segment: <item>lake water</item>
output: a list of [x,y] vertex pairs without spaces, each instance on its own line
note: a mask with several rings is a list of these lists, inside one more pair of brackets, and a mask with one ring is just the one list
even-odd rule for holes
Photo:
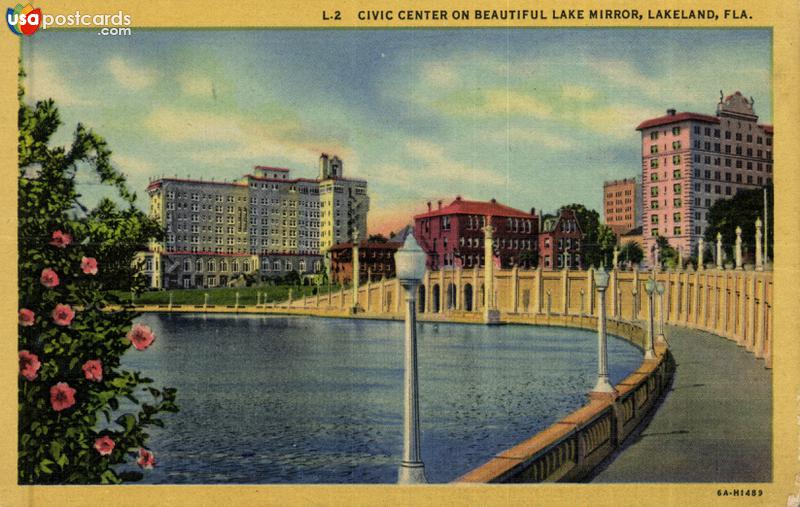
[[[394,483],[402,453],[403,353],[403,323],[300,317],[147,314],[137,320],[152,327],[158,339],[145,353],[130,349],[122,363],[153,378],[158,386],[177,387],[180,413],[164,415],[165,429],[152,428],[149,446],[156,454],[159,466],[145,474],[145,483]],[[582,406],[596,379],[596,334],[590,331],[534,326],[487,326],[421,323],[418,337],[422,455],[429,482],[448,482]],[[612,382],[617,383],[641,364],[641,351],[623,340],[609,337],[609,369]]]

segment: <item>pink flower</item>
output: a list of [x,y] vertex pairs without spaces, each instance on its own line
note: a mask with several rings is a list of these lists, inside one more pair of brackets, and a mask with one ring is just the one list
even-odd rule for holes
[[66,248],[72,241],[72,237],[71,235],[60,230],[57,230],[52,233],[52,238],[50,242],[50,245],[60,248]]
[[102,380],[103,376],[102,365],[101,361],[98,358],[93,360],[88,360],[83,364],[82,369],[84,373],[87,380],[98,382]]
[[55,411],[61,411],[72,407],[75,403],[75,389],[70,387],[67,383],[60,382],[50,388],[50,400],[52,407]]
[[71,323],[75,315],[75,313],[69,305],[63,304],[57,304],[55,308],[52,313],[52,317],[55,323],[56,324],[62,326],[69,326]]
[[32,310],[23,308],[19,310],[19,325],[26,327],[34,325],[35,318],[35,314]]
[[48,288],[53,288],[59,285],[60,282],[57,274],[52,268],[46,268],[41,271],[40,281],[42,285]]
[[41,366],[38,356],[26,350],[21,350],[19,353],[19,357],[20,375],[30,381],[37,379],[37,373]]
[[81,268],[84,274],[88,274],[93,275],[97,274],[98,270],[96,258],[87,257],[83,257],[81,261]]
[[115,442],[108,436],[106,435],[96,439],[94,446],[98,453],[103,456],[111,454],[115,446]]
[[153,453],[143,448],[139,448],[139,456],[136,461],[139,466],[144,469],[151,469],[155,466],[156,462],[155,457]]
[[149,347],[155,339],[155,337],[151,329],[147,326],[139,324],[136,324],[126,336],[137,350],[143,350]]

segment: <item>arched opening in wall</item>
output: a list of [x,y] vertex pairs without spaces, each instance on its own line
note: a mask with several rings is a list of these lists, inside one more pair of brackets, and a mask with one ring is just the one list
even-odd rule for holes
[[418,295],[417,299],[418,303],[418,313],[425,313],[426,303],[426,298],[425,300],[426,295],[425,284],[420,284],[418,288]]
[[440,312],[440,286],[437,284],[435,284],[432,289],[432,313],[436,313]]
[[463,291],[463,295],[464,307],[465,311],[473,311],[473,288],[471,284],[467,283],[464,287]]
[[475,306],[480,306],[485,305],[485,290],[484,283],[480,285],[478,304]]
[[447,294],[446,307],[449,311],[456,308],[456,299],[457,293],[455,284],[449,283],[447,287]]

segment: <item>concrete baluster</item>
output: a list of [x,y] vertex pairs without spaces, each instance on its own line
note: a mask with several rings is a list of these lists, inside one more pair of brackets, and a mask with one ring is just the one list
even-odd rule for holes
[[742,263],[742,241],[741,236],[742,230],[740,226],[737,226],[735,230],[736,234],[735,247],[735,269],[739,270],[743,270]]
[[762,238],[762,223],[760,218],[757,218],[755,224],[756,231],[755,232],[755,269],[758,271],[763,271],[764,267],[763,266]]

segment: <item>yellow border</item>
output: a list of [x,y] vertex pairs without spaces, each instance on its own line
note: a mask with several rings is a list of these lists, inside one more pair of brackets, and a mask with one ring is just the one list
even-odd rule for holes
[[[773,84],[776,202],[775,342],[773,369],[774,401],[774,478],[771,484],[755,486],[765,490],[761,498],[718,498],[716,484],[539,485],[477,486],[442,485],[422,487],[376,486],[202,486],[20,487],[16,485],[17,385],[16,298],[9,297],[0,302],[2,339],[0,363],[0,505],[227,505],[232,503],[251,505],[333,504],[354,505],[451,505],[455,504],[548,505],[731,505],[786,505],[789,495],[798,494],[794,476],[798,471],[798,383],[800,313],[796,309],[800,268],[797,228],[800,218],[799,182],[800,152],[796,138],[800,106],[798,90],[800,61],[800,5],[794,0],[767,2],[734,1],[728,2],[675,0],[663,3],[610,0],[603,2],[572,1],[569,6],[553,0],[535,2],[477,1],[458,2],[458,9],[491,8],[511,9],[602,8],[746,9],[752,18],[745,21],[682,21],[678,22],[618,21],[580,21],[528,24],[516,23],[512,26],[560,27],[577,26],[614,27],[772,27],[774,40]],[[311,27],[332,28],[355,27],[506,27],[504,22],[424,23],[397,22],[358,23],[355,12],[378,4],[383,9],[448,9],[447,3],[428,1],[365,1],[343,0],[288,0],[223,2],[206,0],[141,3],[89,0],[79,2],[32,2],[48,13],[124,11],[132,16],[134,27]],[[0,45],[4,66],[0,87],[2,179],[0,190],[0,247],[3,259],[0,293],[12,296],[16,290],[16,73],[20,40],[2,27]],[[322,24],[321,11],[341,10],[343,21]],[[727,488],[754,486],[746,484],[726,484]]]

